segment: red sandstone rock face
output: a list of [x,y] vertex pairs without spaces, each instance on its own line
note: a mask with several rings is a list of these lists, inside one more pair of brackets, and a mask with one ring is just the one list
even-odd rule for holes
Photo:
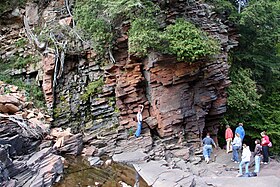
[[[106,70],[107,74],[105,84],[115,85],[116,100],[116,104],[120,111],[119,121],[126,129],[136,125],[136,119],[137,107],[140,103],[146,105],[143,114],[144,121],[148,124],[151,129],[156,129],[161,137],[165,137],[178,134],[181,131],[185,131],[188,142],[193,143],[199,143],[203,133],[207,131],[216,134],[218,130],[219,120],[226,111],[226,97],[225,88],[229,86],[230,82],[228,76],[227,51],[235,45],[229,45],[229,41],[235,41],[232,32],[219,32],[222,28],[231,29],[221,23],[216,23],[205,17],[197,18],[197,14],[204,11],[204,6],[197,5],[202,8],[190,7],[190,15],[192,20],[199,23],[203,29],[220,39],[221,45],[221,53],[211,60],[205,60],[198,62],[191,63],[185,62],[177,62],[175,57],[151,53],[146,59],[140,59],[128,54],[127,50],[128,48],[127,43],[128,37],[126,34],[127,29],[124,29],[122,35],[117,41],[117,46],[114,55],[117,63]],[[175,19],[173,12],[178,11],[176,15],[183,11],[185,5],[179,6],[179,2],[176,10],[176,5],[172,5],[169,15],[170,22]],[[122,27],[127,28],[127,24]]]
[[53,79],[52,77],[54,69],[55,64],[55,55],[50,53],[48,53],[47,56],[43,57],[42,61],[43,69],[43,84],[42,86],[46,102],[48,106],[48,108],[52,108],[53,98],[53,94],[52,87]]
[[[144,61],[144,73],[148,83],[148,92],[151,109],[150,109],[152,116],[156,117],[158,124],[157,128],[160,135],[164,137],[176,134],[180,131],[184,131],[194,139],[199,138],[205,129],[205,120],[212,115],[219,115],[224,113],[226,100],[224,92],[224,88],[226,87],[227,74],[222,73],[224,63],[216,62],[209,62],[205,63],[201,62],[196,62],[192,64],[185,62],[177,62],[173,59],[169,59],[162,56],[157,57],[153,54],[155,61],[150,62],[149,60]],[[220,70],[210,75],[207,67],[211,64]],[[229,66],[224,66],[225,69]]]

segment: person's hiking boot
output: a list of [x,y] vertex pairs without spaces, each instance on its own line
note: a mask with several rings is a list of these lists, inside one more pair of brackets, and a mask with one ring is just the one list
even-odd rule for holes
[[239,173],[239,175],[238,173],[236,177],[241,177],[243,175]]

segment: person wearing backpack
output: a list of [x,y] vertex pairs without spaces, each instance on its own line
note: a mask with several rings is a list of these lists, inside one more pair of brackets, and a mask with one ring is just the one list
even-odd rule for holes
[[261,142],[263,157],[263,164],[266,164],[264,165],[268,164],[269,156],[269,145],[271,145],[271,143],[268,136],[267,136],[265,131],[264,130],[261,134],[262,137]]

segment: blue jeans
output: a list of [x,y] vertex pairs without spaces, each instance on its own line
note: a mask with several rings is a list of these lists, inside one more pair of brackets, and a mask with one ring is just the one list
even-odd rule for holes
[[238,152],[240,148],[240,146],[233,146],[233,158],[231,158],[235,161],[239,162],[239,156]]
[[210,158],[210,156],[212,152],[212,145],[204,145],[203,148],[203,154],[204,158]]
[[138,137],[139,137],[141,133],[142,123],[143,122],[138,122],[137,129],[135,133],[135,136]]
[[245,165],[245,173],[249,173],[249,163],[251,162],[247,161],[241,161],[239,165],[239,174],[243,174],[242,171],[242,167],[244,163]]
[[255,168],[254,172],[259,173],[260,169],[260,163],[261,157],[259,156],[255,156]]

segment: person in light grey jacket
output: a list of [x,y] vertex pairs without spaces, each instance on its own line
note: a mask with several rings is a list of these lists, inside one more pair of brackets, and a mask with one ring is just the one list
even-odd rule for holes
[[237,133],[236,132],[234,139],[232,143],[233,156],[231,160],[235,162],[235,163],[239,163],[239,155],[238,153],[241,147],[242,143],[242,141],[239,134]]

